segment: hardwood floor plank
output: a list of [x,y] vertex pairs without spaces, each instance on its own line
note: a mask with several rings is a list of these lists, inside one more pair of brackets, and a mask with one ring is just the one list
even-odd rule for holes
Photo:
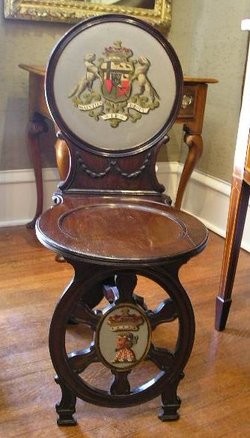
[[[242,250],[240,257],[233,295],[233,301],[226,330],[219,333],[214,330],[215,299],[218,289],[224,240],[211,232],[208,247],[203,253],[183,267],[180,276],[193,304],[196,321],[196,336],[193,351],[185,372],[186,376],[181,383],[179,391],[182,401],[179,421],[171,423],[161,423],[157,417],[157,411],[160,404],[159,398],[142,405],[131,408],[117,409],[101,408],[78,400],[76,417],[79,423],[76,427],[60,428],[56,425],[55,403],[60,399],[60,389],[54,382],[54,371],[50,360],[48,348],[48,334],[51,316],[57,301],[72,275],[72,268],[66,264],[57,263],[53,254],[41,246],[36,239],[34,232],[23,227],[0,229],[0,365],[0,437],[49,438],[76,438],[80,437],[97,438],[112,438],[197,437],[209,438],[232,437],[248,437],[250,428],[250,336],[249,315],[250,310],[249,275],[250,255]],[[157,306],[161,291],[154,287],[150,281],[140,279],[138,288],[144,293],[151,307]],[[164,336],[163,326],[159,336]]]

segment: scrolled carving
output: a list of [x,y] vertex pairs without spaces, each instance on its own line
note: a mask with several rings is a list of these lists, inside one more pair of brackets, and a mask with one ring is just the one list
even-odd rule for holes
[[53,193],[52,200],[52,201],[54,205],[58,205],[63,203],[63,199],[62,195],[58,194],[60,193],[55,193],[54,195]]

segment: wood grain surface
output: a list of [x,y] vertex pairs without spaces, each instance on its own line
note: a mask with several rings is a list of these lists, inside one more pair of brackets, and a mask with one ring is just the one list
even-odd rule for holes
[[[60,396],[59,387],[53,382],[54,374],[48,350],[48,333],[51,316],[58,298],[71,277],[72,270],[69,265],[56,262],[53,253],[40,245],[33,232],[22,227],[0,229],[0,286],[1,290],[0,309],[0,325],[1,329],[0,346],[1,365],[0,370],[0,437],[30,437],[69,438],[73,437],[106,438],[192,437],[247,437],[250,429],[250,383],[249,379],[250,355],[250,345],[249,310],[250,306],[249,283],[249,270],[250,254],[241,252],[235,284],[235,294],[226,330],[221,333],[214,331],[214,299],[217,293],[224,240],[211,233],[208,248],[197,258],[192,259],[181,271],[181,281],[189,292],[196,318],[196,336],[194,348],[185,372],[186,376],[180,385],[179,391],[182,401],[180,421],[170,423],[163,423],[156,417],[156,411],[159,405],[159,399],[131,408],[117,409],[101,408],[78,400],[77,415],[78,425],[74,427],[57,427],[54,406]],[[139,286],[144,292],[152,306],[157,305],[158,297],[153,293],[151,282],[140,279]],[[93,370],[93,375],[88,378],[106,377],[97,375],[98,370]],[[163,327],[158,335],[164,337]]]

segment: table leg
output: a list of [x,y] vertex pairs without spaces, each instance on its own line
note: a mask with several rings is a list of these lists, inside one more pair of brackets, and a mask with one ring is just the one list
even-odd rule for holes
[[203,140],[201,134],[193,134],[187,132],[185,135],[184,140],[189,149],[187,157],[184,166],[181,176],[178,188],[176,200],[175,205],[176,208],[180,209],[185,189],[188,181],[198,161],[202,154],[203,148]]
[[35,176],[36,187],[37,195],[37,202],[35,215],[31,222],[26,225],[27,228],[34,228],[36,220],[42,212],[43,208],[43,192],[42,169],[39,138],[41,134],[48,131],[47,125],[45,121],[45,118],[38,113],[34,113],[32,118],[28,125],[28,147],[34,170]]
[[248,204],[250,187],[245,182],[236,177],[233,178],[227,226],[227,231],[224,250],[221,274],[219,290],[219,294],[216,299],[216,309],[215,328],[219,331],[224,330],[227,320],[232,300],[231,297],[241,244]]

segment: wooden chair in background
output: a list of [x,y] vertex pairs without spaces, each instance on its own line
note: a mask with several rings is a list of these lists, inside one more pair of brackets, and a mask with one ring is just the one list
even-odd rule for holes
[[[231,298],[239,255],[244,226],[247,212],[250,190],[250,92],[250,45],[248,44],[248,53],[245,76],[243,95],[235,153],[231,193],[227,225],[227,229],[220,280],[219,293],[216,299],[216,307],[215,326],[218,331],[224,330],[226,325],[232,300]],[[242,20],[242,29],[250,31],[250,20]]]
[[[36,223],[37,236],[44,245],[63,257],[74,269],[74,277],[57,305],[51,322],[49,342],[51,357],[62,392],[61,402],[56,406],[59,425],[75,424],[74,414],[77,397],[100,406],[119,407],[133,406],[161,395],[162,407],[159,417],[163,421],[177,419],[180,405],[177,388],[192,349],[195,328],[192,305],[177,275],[181,266],[204,249],[207,241],[207,230],[197,219],[169,205],[169,198],[163,194],[165,188],[158,182],[155,171],[157,154],[177,116],[182,99],[183,76],[178,59],[172,47],[156,29],[138,19],[121,15],[106,15],[92,18],[75,26],[61,40],[52,53],[47,71],[46,82],[47,101],[53,118],[60,131],[59,138],[67,143],[70,155],[70,170],[54,195],[55,205],[41,216]],[[160,289],[163,294],[156,309],[151,309],[149,298],[138,285],[141,277],[151,282],[153,295]],[[165,329],[166,334],[160,344],[157,333]]]

